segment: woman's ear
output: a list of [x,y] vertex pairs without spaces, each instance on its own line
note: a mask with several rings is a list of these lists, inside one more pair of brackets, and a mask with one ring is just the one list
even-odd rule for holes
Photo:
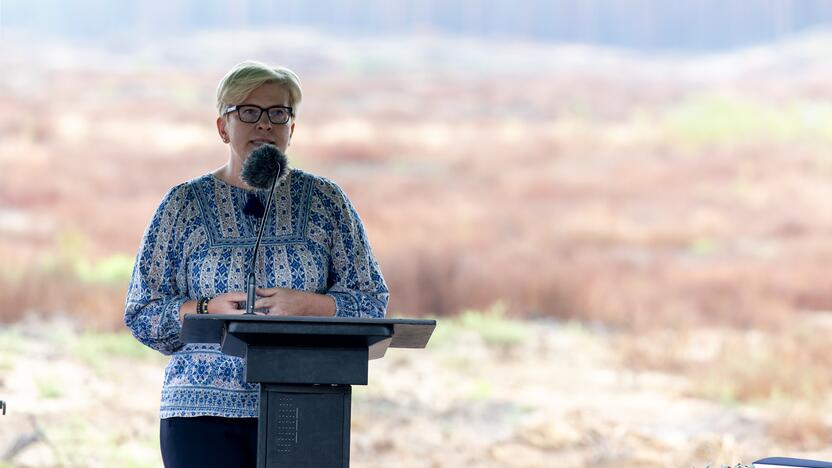
[[216,121],[217,130],[221,138],[224,143],[229,143],[230,139],[227,133],[226,124],[226,120],[222,117],[218,117]]

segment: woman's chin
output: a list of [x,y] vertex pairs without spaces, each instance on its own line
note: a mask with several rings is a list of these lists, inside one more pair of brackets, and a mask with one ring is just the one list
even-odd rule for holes
[[266,142],[250,142],[248,146],[248,148],[249,152],[266,145],[271,145],[276,147],[282,151],[283,151],[281,148],[274,143]]

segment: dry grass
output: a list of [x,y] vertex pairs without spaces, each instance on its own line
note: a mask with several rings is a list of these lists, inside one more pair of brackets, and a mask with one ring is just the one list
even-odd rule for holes
[[827,418],[819,412],[817,407],[813,407],[803,404],[799,404],[795,407],[775,412],[768,426],[768,432],[777,443],[800,450],[806,451],[821,450],[827,448],[832,437],[832,426]]
[[776,405],[796,401],[808,404],[824,404],[829,400],[828,390],[832,385],[832,364],[823,328],[807,325],[816,321],[800,318],[776,331],[754,330],[726,330],[715,328],[698,329],[694,331],[676,330],[645,331],[638,334],[623,334],[615,338],[620,362],[630,368],[641,371],[657,371],[688,376],[694,383],[688,391],[692,395],[730,403],[752,403],[760,405]]
[[614,340],[619,362],[638,373],[657,372],[682,376],[689,382],[683,393],[690,396],[720,402],[728,407],[753,407],[757,413],[767,414],[766,431],[780,447],[788,447],[792,450],[812,451],[825,448],[832,434],[832,423],[824,410],[830,403],[829,389],[832,385],[832,357],[827,349],[828,320],[803,316],[775,331],[731,330],[721,329],[669,330],[617,335]]
[[[774,329],[798,311],[832,309],[832,284],[826,272],[832,253],[826,234],[832,229],[832,167],[828,159],[832,137],[825,125],[831,118],[825,107],[809,103],[817,86],[779,76],[780,86],[747,87],[729,78],[700,88],[681,80],[644,83],[602,73],[563,71],[524,79],[525,86],[511,86],[500,76],[436,75],[432,80],[393,73],[364,80],[352,75],[307,78],[308,98],[289,155],[296,166],[333,178],[345,187],[360,211],[392,291],[391,313],[444,316],[505,300],[512,315],[575,318],[629,329],[710,324]],[[226,157],[215,135],[210,99],[199,91],[213,88],[213,76],[176,70],[124,73],[115,77],[104,72],[69,69],[48,89],[26,95],[4,94],[0,115],[0,216],[0,252],[6,272],[0,281],[0,320],[12,321],[27,311],[61,309],[101,322],[98,314],[119,314],[126,284],[90,286],[31,266],[62,253],[60,239],[68,232],[78,232],[86,247],[71,254],[106,263],[113,255],[132,256],[155,205],[170,186],[221,165]],[[53,120],[21,115],[10,110],[47,102],[56,109]],[[146,90],[149,82],[175,83],[150,97],[118,91],[115,82]],[[107,99],[92,100],[84,91],[100,85],[110,90]],[[773,118],[782,107],[795,119]],[[415,103],[430,103],[430,119]]]

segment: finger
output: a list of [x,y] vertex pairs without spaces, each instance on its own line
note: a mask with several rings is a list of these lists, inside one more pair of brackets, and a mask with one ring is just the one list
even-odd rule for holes
[[230,292],[224,294],[220,296],[224,301],[232,302],[236,302],[245,301],[247,297],[246,293],[242,292]]
[[277,288],[260,288],[256,289],[256,295],[262,297],[269,297],[274,296],[277,292]]
[[230,313],[237,313],[239,310],[237,306],[237,302],[222,301],[218,301],[219,303],[217,307],[217,313],[227,314]]
[[272,300],[269,298],[259,298],[255,300],[254,307],[256,309],[271,309],[272,305]]

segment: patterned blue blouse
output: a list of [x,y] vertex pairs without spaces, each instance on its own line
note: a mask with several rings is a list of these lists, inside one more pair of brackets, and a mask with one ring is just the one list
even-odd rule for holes
[[[185,301],[244,289],[246,273],[256,238],[258,219],[242,212],[251,193],[265,205],[269,191],[250,191],[230,185],[209,174],[176,186],[167,193],[155,213],[142,239],[126,300],[125,323],[140,342],[171,357],[165,372],[161,401],[161,418],[203,416],[254,417],[258,415],[258,385],[245,383],[243,359],[220,353],[219,344],[183,344],[180,338],[179,310]],[[256,273],[259,287],[282,287],[330,295],[335,300],[337,317],[384,317],[388,300],[388,290],[371,250],[358,214],[342,190],[334,182],[293,168],[276,188],[273,208],[266,223]]]

